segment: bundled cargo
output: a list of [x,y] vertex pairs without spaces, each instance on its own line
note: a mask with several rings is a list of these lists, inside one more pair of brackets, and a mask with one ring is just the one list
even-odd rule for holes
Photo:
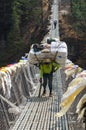
[[70,83],[66,92],[63,94],[61,103],[60,104],[61,110],[55,115],[58,117],[60,117],[64,115],[68,110],[74,101],[76,97],[77,97],[80,92],[86,88],[86,78],[84,77],[85,78],[79,77],[80,78],[76,77],[78,78],[73,79]]
[[77,65],[76,65],[69,60],[67,59],[65,67],[65,71],[64,71],[66,75],[66,79],[67,81],[70,77],[75,78],[77,75],[78,74],[83,70],[82,68]]
[[78,120],[80,120],[84,117],[86,110],[86,94],[84,95],[83,96],[78,103],[76,108],[76,112],[78,115]]
[[65,42],[60,41],[56,39],[55,39],[50,42],[52,43],[47,43],[39,45],[40,44],[36,44],[32,45],[31,49],[29,53],[28,58],[30,64],[37,64],[41,62],[46,58],[48,58],[52,60],[53,60],[58,63],[62,66],[66,66],[65,65],[67,58],[67,46]]
[[[51,43],[51,53],[54,53],[57,52],[57,54],[55,60],[56,62],[59,63],[61,66],[64,66],[66,64],[67,56],[68,54],[67,54],[67,46],[65,42],[62,42],[60,41],[59,43],[58,42],[54,43],[53,42]],[[58,43],[58,44],[57,43]]]

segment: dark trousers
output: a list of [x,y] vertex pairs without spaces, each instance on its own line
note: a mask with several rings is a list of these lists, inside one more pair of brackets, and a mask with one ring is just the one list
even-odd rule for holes
[[56,29],[57,21],[54,21],[54,29]]
[[52,73],[50,74],[43,74],[43,82],[44,92],[46,89],[47,83],[51,94],[52,90],[52,84],[53,74]]

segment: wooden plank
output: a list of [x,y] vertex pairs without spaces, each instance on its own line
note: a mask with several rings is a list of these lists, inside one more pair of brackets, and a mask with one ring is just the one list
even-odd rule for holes
[[50,126],[50,122],[51,114],[51,106],[52,96],[50,99],[50,104],[48,110],[49,108],[48,115],[47,122],[47,126],[46,130],[49,130]]
[[42,121],[40,127],[41,130],[44,129],[44,125],[46,116],[47,108],[47,102],[49,102],[49,98],[47,97],[44,98],[47,99],[45,103],[44,101],[44,105],[43,116]]
[[28,113],[30,113],[30,115],[27,121],[27,125],[26,123],[24,130],[28,130],[31,129],[32,125],[33,125],[33,121],[35,117],[39,104],[38,98],[36,98],[35,102],[33,99],[32,102],[34,102],[34,106],[32,106],[31,110],[31,114],[28,109]]
[[42,97],[41,96],[39,106],[33,121],[33,125],[32,125],[31,129],[34,130],[35,127],[35,130],[37,129],[38,130],[38,126],[41,122],[40,121],[41,112],[42,112],[44,106],[44,102]]
[[56,130],[56,116],[55,118],[56,112],[56,105],[57,105],[55,101],[56,99],[56,95],[53,99],[53,130]]
[[16,122],[13,128],[11,129],[14,130],[18,130],[18,128],[21,124],[24,117],[25,117],[25,113],[26,115],[28,108],[29,110],[30,104],[29,102],[25,107],[20,116]]
[[47,106],[46,110],[47,108],[46,113],[44,125],[44,129],[47,130],[48,120],[50,120],[50,118],[49,114],[51,111],[51,105],[52,101],[50,97],[49,100],[47,102]]
[[35,104],[36,103],[32,102],[29,109],[29,113],[28,110],[25,116],[22,121],[21,125],[19,126],[18,130],[24,130],[25,127],[27,123],[28,119],[30,116],[33,109],[35,105]]
[[[44,101],[43,103],[43,106],[41,112],[39,122],[37,129],[37,130],[41,130],[41,128],[43,121],[45,109],[46,105]],[[46,99],[46,104],[48,99],[47,97],[46,97],[42,97]]]

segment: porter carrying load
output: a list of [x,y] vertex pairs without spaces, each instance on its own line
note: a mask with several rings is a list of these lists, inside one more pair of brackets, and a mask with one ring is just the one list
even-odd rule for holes
[[53,62],[53,60],[57,63],[59,63],[62,67],[66,65],[65,64],[67,59],[67,46],[65,42],[61,41],[57,40],[59,39],[53,38],[55,40],[51,40],[51,43],[49,44],[47,43],[39,45],[40,44],[33,44],[29,53],[28,58],[29,63],[33,65],[36,64],[40,63],[46,58],[48,58],[52,60]]

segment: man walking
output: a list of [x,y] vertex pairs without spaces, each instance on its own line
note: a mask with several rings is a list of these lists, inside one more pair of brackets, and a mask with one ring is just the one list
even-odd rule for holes
[[53,76],[53,72],[54,72],[61,67],[60,66],[60,65],[54,62],[53,62],[49,59],[45,59],[41,65],[40,66],[40,81],[42,84],[42,77],[43,79],[43,88],[44,88],[43,92],[43,96],[45,96],[46,92],[46,87],[48,82],[49,92],[50,90],[49,96],[52,96],[52,84]]
[[53,25],[54,23],[54,29],[56,29],[57,21],[58,20],[54,20]]

